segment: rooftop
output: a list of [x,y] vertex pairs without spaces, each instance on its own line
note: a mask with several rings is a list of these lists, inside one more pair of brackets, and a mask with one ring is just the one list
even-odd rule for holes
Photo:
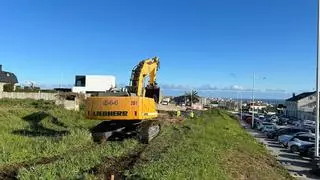
[[5,71],[2,71],[2,65],[0,65],[0,82],[3,83],[9,83],[14,84],[18,83],[18,81],[16,75],[13,73]]
[[311,92],[305,92],[298,95],[292,95],[294,96],[288,99],[285,100],[288,101],[298,101],[304,98],[314,94],[316,92],[315,91]]

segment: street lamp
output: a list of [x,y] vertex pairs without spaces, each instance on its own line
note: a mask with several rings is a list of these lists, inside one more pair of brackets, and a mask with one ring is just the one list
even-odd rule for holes
[[253,73],[253,79],[252,94],[252,122],[251,120],[252,124],[252,130],[254,127],[254,119],[255,121],[254,114],[254,95],[255,81],[255,73]]
[[240,92],[240,117],[242,121],[243,112],[242,114],[242,94]]
[[[254,116],[254,99],[255,101],[254,94],[255,84],[255,80],[256,76],[255,78],[255,72],[253,72],[253,77],[252,92],[252,128],[254,128],[254,119],[255,121]],[[259,80],[260,78],[263,80],[267,79],[265,78],[267,77],[262,77],[262,79],[260,76]]]
[[314,158],[312,162],[312,172],[316,174],[319,174],[320,169],[319,164],[320,160],[319,155],[319,115],[319,102],[320,98],[319,95],[320,81],[319,83],[320,77],[319,71],[320,57],[320,44],[319,40],[320,36],[320,0],[317,1],[318,5],[317,14],[318,12],[317,21],[317,51],[316,70],[316,118],[315,137],[315,145]]
[[318,9],[317,26],[317,55],[316,72],[316,98],[316,123],[315,140],[315,156],[318,160],[319,156],[319,99],[320,101],[319,93],[319,89],[320,81],[319,83],[320,77],[319,71],[320,55],[319,53],[320,51],[319,39],[320,35],[320,26],[319,28],[320,20],[320,1],[318,0]]

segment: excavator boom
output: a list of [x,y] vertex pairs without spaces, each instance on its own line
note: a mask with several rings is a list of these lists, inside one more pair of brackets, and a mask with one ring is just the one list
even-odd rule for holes
[[[132,71],[130,82],[130,87],[129,85],[130,92],[135,94],[138,96],[140,96],[152,98],[158,103],[160,94],[160,90],[157,86],[156,79],[156,75],[159,68],[160,63],[159,58],[155,57],[154,58],[141,61]],[[147,76],[149,76],[149,80],[148,85],[144,88],[144,83]]]

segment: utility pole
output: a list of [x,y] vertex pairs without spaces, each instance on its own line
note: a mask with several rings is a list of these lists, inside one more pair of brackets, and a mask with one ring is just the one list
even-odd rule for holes
[[319,170],[320,172],[320,168],[319,145],[319,119],[320,121],[319,114],[319,103],[320,98],[319,96],[320,84],[319,80],[320,80],[319,68],[320,62],[320,39],[319,41],[320,35],[320,0],[317,1],[318,5],[317,14],[318,12],[317,21],[317,51],[316,70],[316,118],[315,137],[315,146],[314,157],[312,163],[312,171],[313,173],[318,175]]
[[240,117],[242,121],[242,94],[240,92]]
[[253,71],[253,79],[252,94],[252,128],[254,128],[254,119],[255,121],[254,116],[254,95],[255,81],[255,74]]
[[191,98],[190,100],[191,110],[192,108],[193,101],[192,98],[192,90],[191,88],[191,93],[190,94]]
[[317,27],[317,54],[316,79],[316,94],[317,92],[316,99],[316,123],[315,140],[315,158],[319,159],[319,118],[319,99],[320,101],[319,92],[319,87],[320,83],[319,81],[320,79],[319,74],[320,76],[319,72],[320,54],[319,56],[320,50],[319,40],[320,36],[320,16],[320,1],[318,0],[318,10]]

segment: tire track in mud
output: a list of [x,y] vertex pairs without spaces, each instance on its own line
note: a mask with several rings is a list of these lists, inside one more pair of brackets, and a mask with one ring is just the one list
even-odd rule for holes
[[[153,139],[158,142],[154,144],[152,141],[150,144],[140,144],[132,150],[118,157],[110,157],[110,156],[103,158],[101,163],[86,171],[83,171],[81,174],[87,173],[95,176],[99,178],[99,179],[103,179],[110,180],[113,174],[115,180],[126,179],[146,179],[137,175],[127,177],[125,173],[133,169],[136,164],[143,164],[155,159],[160,158],[160,155],[167,152],[171,145],[167,143],[167,140],[160,136],[157,136],[161,139]],[[175,133],[179,133],[175,137],[178,142],[182,136],[189,133],[192,129],[188,126],[184,126],[184,125],[179,128],[173,127]],[[152,152],[152,157],[150,157],[150,152]]]
[[49,164],[58,160],[61,160],[62,158],[58,156],[55,156],[51,157],[46,157],[40,158],[36,160],[31,161],[27,161],[10,165],[5,166],[0,169],[0,179],[5,180],[12,180],[17,179],[18,172],[20,168],[29,168],[32,166],[36,165],[40,165]]
[[91,144],[87,146],[84,146],[74,149],[68,151],[62,154],[53,156],[51,157],[44,157],[36,158],[32,160],[24,161],[19,163],[15,163],[13,164],[0,166],[0,179],[3,180],[16,180],[17,178],[18,173],[21,168],[27,168],[27,169],[33,166],[42,165],[53,163],[57,161],[62,160],[64,159],[66,155],[75,153],[81,151],[86,151],[94,148],[95,146],[95,144]]
[[88,173],[100,177],[98,178],[106,179],[110,179],[113,174],[116,180],[120,179],[124,179],[127,177],[124,175],[125,171],[132,169],[136,162],[140,160],[142,154],[148,146],[149,145],[144,145],[137,148],[126,154],[119,157],[105,157],[101,163],[88,170],[82,173]]

